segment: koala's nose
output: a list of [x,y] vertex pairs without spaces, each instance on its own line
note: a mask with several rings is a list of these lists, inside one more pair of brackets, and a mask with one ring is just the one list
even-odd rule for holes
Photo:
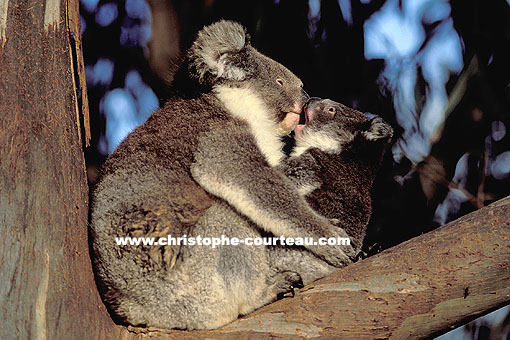
[[303,108],[306,124],[313,120],[315,117],[317,110],[316,111],[317,105],[315,104],[322,102],[322,99],[318,97],[311,97],[306,103]]
[[303,104],[307,102],[308,101],[310,97],[306,92],[306,91],[303,90],[305,89],[301,89],[302,100]]
[[305,105],[307,107],[309,107],[317,103],[318,102],[322,101],[322,99],[318,97],[313,97],[309,98]]

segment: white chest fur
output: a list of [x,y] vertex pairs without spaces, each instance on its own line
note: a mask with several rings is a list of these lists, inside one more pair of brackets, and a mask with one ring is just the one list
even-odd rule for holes
[[311,148],[316,148],[329,153],[341,153],[341,144],[338,140],[333,138],[327,134],[319,131],[314,131],[312,132],[305,133],[305,135],[297,140],[296,146],[291,155],[291,157],[298,157]]
[[217,86],[214,90],[217,97],[225,106],[232,116],[247,122],[250,127],[251,131],[260,150],[270,165],[277,166],[284,157],[283,148],[283,143],[277,132],[278,127],[277,123],[271,118],[270,113],[263,101],[254,90],[247,88],[233,88],[225,86]]

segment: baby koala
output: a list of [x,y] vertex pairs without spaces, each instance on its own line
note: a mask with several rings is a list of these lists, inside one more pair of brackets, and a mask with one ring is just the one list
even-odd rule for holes
[[[306,123],[295,128],[295,146],[290,156],[278,168],[292,181],[313,209],[319,214],[327,218],[339,227],[343,228],[350,238],[351,244],[355,251],[360,252],[372,212],[371,189],[385,152],[393,134],[393,129],[380,117],[370,118],[360,112],[328,99],[313,98],[305,105]],[[282,271],[299,273],[304,286],[337,270],[308,251],[294,247],[268,246],[268,253],[271,260],[271,267]]]
[[295,130],[295,147],[289,158],[280,166],[289,179],[294,182],[314,210],[344,229],[351,239],[351,243],[356,251],[360,251],[372,211],[371,188],[385,152],[393,134],[393,129],[381,117],[368,118],[365,114],[328,99],[311,98],[305,106],[306,124],[298,126]]

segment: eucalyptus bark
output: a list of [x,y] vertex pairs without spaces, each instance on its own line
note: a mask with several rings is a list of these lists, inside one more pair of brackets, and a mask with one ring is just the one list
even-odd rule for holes
[[88,115],[80,36],[78,0],[16,1],[0,0],[0,321],[0,339],[87,339],[106,325],[113,327],[98,295],[91,269],[87,238],[88,197],[82,142],[88,143]]

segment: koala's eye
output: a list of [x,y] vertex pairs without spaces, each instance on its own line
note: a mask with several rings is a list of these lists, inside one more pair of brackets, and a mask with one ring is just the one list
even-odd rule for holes
[[279,86],[280,84],[280,86],[285,88],[286,84],[285,86],[285,81],[283,79],[279,78],[277,78],[276,81]]
[[328,113],[332,115],[335,115],[336,113],[336,109],[333,107],[329,107],[328,109]]

